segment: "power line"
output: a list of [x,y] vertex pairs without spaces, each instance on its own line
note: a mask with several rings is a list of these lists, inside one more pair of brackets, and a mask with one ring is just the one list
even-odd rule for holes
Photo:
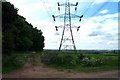
[[[52,15],[53,13],[51,7],[49,5],[49,9],[51,13]],[[47,1],[47,3],[50,3],[48,0]]]
[[[97,12],[101,10],[108,2],[104,2],[102,6],[91,15],[90,18],[87,19],[82,25],[83,25],[88,21],[95,15],[97,14]],[[107,1],[108,0],[106,0],[106,1]]]
[[[96,0],[94,0],[91,2],[90,3],[87,8],[83,13],[84,16],[85,14],[88,10],[89,10],[91,6],[94,2]],[[73,22],[73,24],[74,24],[74,23]]]
[[89,5],[85,11],[82,13],[84,14],[89,10],[91,6],[94,2],[94,0],[89,4]]
[[[49,17],[50,17],[51,17],[52,13],[50,13],[50,12],[47,6],[46,7],[46,2],[43,0],[41,0],[43,4],[43,6],[45,9]],[[52,21],[53,21],[52,18],[50,18],[51,20]]]

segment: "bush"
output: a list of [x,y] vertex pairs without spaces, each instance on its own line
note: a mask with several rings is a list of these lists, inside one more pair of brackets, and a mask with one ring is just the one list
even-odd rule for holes
[[65,53],[57,54],[46,54],[44,53],[41,57],[41,61],[46,64],[52,64],[63,65],[67,65],[72,66],[76,65],[78,60],[78,56],[74,54],[63,54]]
[[25,57],[21,55],[12,54],[12,55],[7,56],[9,55],[3,55],[2,62],[2,73],[6,73],[19,68],[23,66],[25,59]]
[[96,59],[93,57],[87,57],[83,58],[83,60],[81,61],[81,65],[84,66],[90,67],[88,66],[93,67],[102,66],[103,64],[104,62],[105,64],[105,60],[101,58]]
[[64,54],[63,59],[63,64],[66,65],[64,64],[71,66],[72,66],[76,65],[78,60],[78,56],[74,54]]
[[79,54],[78,56],[80,61],[81,60],[85,57],[83,54]]
[[57,54],[50,53],[50,54],[45,53],[41,55],[41,58],[40,58],[42,62],[46,64],[50,64],[54,62]]
[[[105,56],[101,57],[100,55],[100,57],[97,55],[98,56],[94,55],[96,56],[92,55],[86,55],[84,56],[83,54],[79,54],[73,53],[75,54],[71,53],[49,53],[51,54],[47,53],[44,53],[41,57],[42,62],[49,65],[54,65],[63,67],[67,67],[67,68],[80,66],[83,67],[93,67],[108,66],[113,66],[117,64],[116,59],[115,60],[113,56],[113,58],[111,57],[103,57]],[[111,63],[112,61],[112,65]]]
[[51,52],[53,53],[44,53],[41,57],[41,58],[43,62],[44,63],[48,63],[50,64],[46,64],[50,67],[62,70],[66,70],[79,71],[91,72],[105,70],[117,69],[118,68],[117,65],[118,67],[117,61],[118,63],[118,58],[115,56],[108,56],[101,54],[81,54],[77,53],[79,54],[73,53],[55,53]]
[[78,55],[78,60],[77,62],[79,65],[85,56],[82,54],[78,54],[77,57]]

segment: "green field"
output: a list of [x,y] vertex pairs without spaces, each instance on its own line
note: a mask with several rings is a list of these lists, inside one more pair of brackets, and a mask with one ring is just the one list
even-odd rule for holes
[[90,54],[74,53],[75,52],[69,53],[65,52],[57,53],[51,53],[45,52],[41,57],[42,62],[52,68],[55,68],[59,70],[64,70],[71,71],[82,72],[80,71],[85,72],[93,72],[100,71],[113,70],[117,70],[118,68],[118,54],[109,53],[105,54]]

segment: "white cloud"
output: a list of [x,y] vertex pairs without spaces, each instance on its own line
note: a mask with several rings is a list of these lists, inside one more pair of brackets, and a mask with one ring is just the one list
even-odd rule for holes
[[104,14],[108,12],[108,10],[106,9],[99,12],[100,13]]
[[118,41],[108,41],[107,45],[110,47],[117,47],[118,49]]
[[[77,28],[73,29],[73,33],[75,41],[76,47],[78,49],[115,49],[118,47],[114,45],[118,44],[117,43],[117,34],[116,36],[118,29],[118,21],[115,19],[113,19],[118,17],[118,13],[114,14],[107,14],[103,16],[95,16],[91,18],[88,22],[83,25],[83,23],[89,18],[83,18],[81,23],[77,23],[74,25],[79,26],[81,25],[79,32],[75,32],[78,31],[75,29]],[[59,25],[61,22],[55,24],[54,25],[52,21],[53,19],[49,16],[48,18],[48,13],[46,11],[44,6],[43,8],[43,2],[42,4],[41,0],[6,0],[11,2],[16,5],[15,6],[19,8],[19,14],[25,17],[29,23],[30,23],[35,27],[42,30],[43,34],[45,37],[45,49],[58,49],[59,47],[62,31],[62,29],[59,29],[59,30],[57,33],[54,26],[57,25]],[[51,6],[51,7],[54,11],[55,14],[56,12],[56,8],[53,7],[57,7],[57,4],[58,0],[48,0],[47,4],[46,2],[47,7]],[[105,0],[96,0],[94,3],[96,4],[105,2]],[[95,31],[96,36],[89,36],[89,34],[93,33],[93,35]],[[76,2],[78,1],[88,2],[88,0],[76,0]],[[102,13],[106,13],[108,12],[107,10],[103,10]],[[64,0],[59,0],[61,4],[62,2],[63,4]],[[106,0],[109,1],[119,1],[117,0]],[[70,0],[70,2],[75,2],[74,0]],[[90,1],[92,0],[89,0]],[[100,34],[101,33],[103,34]],[[61,35],[58,35],[59,34]]]
[[[103,16],[95,16],[93,17],[89,20],[83,25],[82,25],[79,33],[77,37],[79,38],[75,39],[77,44],[75,45],[78,47],[82,49],[118,49],[117,43],[118,39],[118,23],[117,19],[118,13],[114,13],[116,14],[107,14]],[[91,35],[91,36],[88,35],[92,34]],[[82,19],[85,20],[87,19]],[[84,24],[84,21],[83,22]]]

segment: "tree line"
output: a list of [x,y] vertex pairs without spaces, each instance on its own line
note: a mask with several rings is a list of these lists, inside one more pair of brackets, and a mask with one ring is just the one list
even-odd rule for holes
[[25,18],[22,16],[18,14],[18,9],[14,7],[14,5],[9,2],[2,2],[2,52],[5,53],[11,53],[15,51],[42,51],[44,46],[44,36],[42,35],[42,31],[37,29],[37,27],[33,27],[33,25],[27,22]]

